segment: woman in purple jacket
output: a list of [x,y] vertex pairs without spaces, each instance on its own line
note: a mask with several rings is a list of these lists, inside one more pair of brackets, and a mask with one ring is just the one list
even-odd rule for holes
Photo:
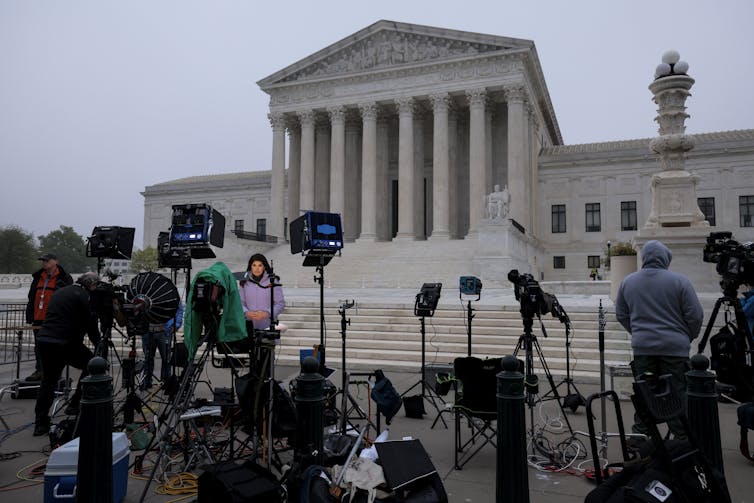
[[246,273],[240,283],[239,291],[246,321],[253,323],[254,330],[265,330],[270,328],[271,319],[277,321],[285,306],[282,285],[271,286],[270,275],[271,268],[265,256],[261,254],[253,254],[249,260]]

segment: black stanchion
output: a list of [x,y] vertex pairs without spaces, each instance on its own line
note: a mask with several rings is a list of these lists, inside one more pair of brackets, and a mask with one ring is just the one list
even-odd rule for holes
[[512,502],[529,503],[528,472],[526,446],[524,375],[518,371],[520,362],[514,356],[508,355],[502,358],[503,371],[497,374],[497,432],[496,503]]
[[88,364],[90,375],[82,380],[82,394],[78,427],[80,434],[79,442],[77,488],[77,502],[82,503],[113,502],[113,469],[112,446],[113,405],[112,390],[112,377],[106,374],[108,363],[103,357],[93,357]]
[[710,464],[724,475],[718,407],[718,398],[716,390],[716,377],[714,373],[708,371],[709,365],[709,359],[701,353],[691,356],[691,363],[692,369],[686,373],[687,381],[687,414],[690,432]]
[[319,363],[316,358],[309,356],[302,363],[302,372],[297,380],[297,390],[295,399],[297,412],[297,436],[295,456],[300,461],[302,470],[312,464],[321,465],[323,460],[324,400],[324,378],[319,372]]

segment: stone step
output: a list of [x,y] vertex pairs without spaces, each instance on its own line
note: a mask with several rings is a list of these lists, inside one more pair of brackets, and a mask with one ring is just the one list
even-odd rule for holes
[[[346,316],[350,321],[346,331],[346,364],[349,371],[372,370],[379,367],[385,370],[420,370],[422,349],[419,318],[414,315],[412,304],[382,302],[364,303],[346,311]],[[472,329],[472,355],[479,357],[499,357],[513,353],[522,336],[523,325],[516,305],[499,307],[481,306],[473,312]],[[466,356],[468,351],[467,312],[463,306],[437,309],[433,317],[425,319],[425,358],[427,362],[451,363],[455,357]],[[572,323],[569,358],[573,377],[596,383],[600,375],[600,355],[598,349],[598,322],[596,312],[590,308],[575,308],[569,313]],[[298,361],[301,349],[310,349],[320,341],[320,316],[319,303],[296,300],[288,303],[280,321],[287,326],[278,355],[279,361],[290,363]],[[566,352],[565,325],[550,317],[542,319],[549,337],[543,336],[537,319],[531,332],[538,343],[544,360],[553,376],[560,378],[566,375]],[[631,357],[629,336],[609,312],[605,332],[605,373],[609,366],[627,365]],[[342,351],[341,317],[338,311],[339,304],[329,303],[324,309],[326,333],[327,366],[340,367]],[[535,355],[535,369],[541,365],[539,355]],[[524,348],[519,350],[519,357],[524,357]]]

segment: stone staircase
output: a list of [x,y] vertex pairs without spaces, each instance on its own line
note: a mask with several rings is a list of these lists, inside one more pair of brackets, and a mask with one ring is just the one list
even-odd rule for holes
[[[349,371],[382,370],[420,371],[421,365],[421,343],[420,318],[414,316],[413,306],[397,304],[376,303],[365,305],[359,305],[346,311],[346,317],[350,319],[346,340],[346,365]],[[479,305],[475,309],[472,325],[472,355],[482,358],[502,356],[513,352],[524,329],[516,306],[498,307]],[[459,305],[456,309],[446,306],[439,306],[433,317],[425,319],[425,357],[427,363],[452,363],[454,358],[466,355],[468,346],[467,311]],[[570,339],[570,355],[571,375],[576,382],[598,382],[600,374],[597,313],[593,308],[570,308],[569,313],[573,327]],[[280,321],[289,327],[283,335],[277,361],[282,364],[297,364],[301,349],[309,349],[320,341],[320,324],[319,303],[294,300],[288,303]],[[546,363],[557,382],[566,375],[566,343],[564,326],[556,319],[548,317],[543,319],[547,337],[543,337],[539,322],[535,318],[533,331]],[[612,366],[627,365],[631,358],[629,336],[609,314],[605,330],[605,372]],[[336,304],[326,304],[324,311],[326,330],[326,362],[328,367],[340,369],[342,353],[341,318]],[[535,352],[535,372],[543,379],[542,363]],[[523,358],[525,351],[522,347],[518,356]]]

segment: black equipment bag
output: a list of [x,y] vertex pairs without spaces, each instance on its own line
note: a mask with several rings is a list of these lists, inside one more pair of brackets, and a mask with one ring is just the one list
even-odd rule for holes
[[285,501],[285,491],[271,472],[251,461],[241,464],[232,461],[205,466],[198,480],[198,503],[214,503],[220,501],[230,503],[252,502],[259,503],[280,503]]
[[377,405],[379,413],[383,414],[389,426],[393,417],[399,411],[402,404],[402,399],[389,379],[380,371],[376,371],[376,382],[371,391],[371,397]]
[[711,361],[711,369],[715,371],[718,381],[736,387],[731,396],[738,401],[750,401],[754,396],[754,368],[751,361],[752,355],[752,348],[747,340],[748,336],[745,330],[739,330],[734,323],[729,322],[710,338]]
[[[237,395],[242,412],[247,425],[256,427],[260,432],[262,427],[264,415],[269,396],[269,384],[252,373],[248,373],[237,378],[235,382]],[[287,438],[290,445],[294,445],[297,425],[297,415],[295,405],[290,394],[282,385],[280,381],[275,381],[273,388],[273,421],[272,432],[274,438]]]

